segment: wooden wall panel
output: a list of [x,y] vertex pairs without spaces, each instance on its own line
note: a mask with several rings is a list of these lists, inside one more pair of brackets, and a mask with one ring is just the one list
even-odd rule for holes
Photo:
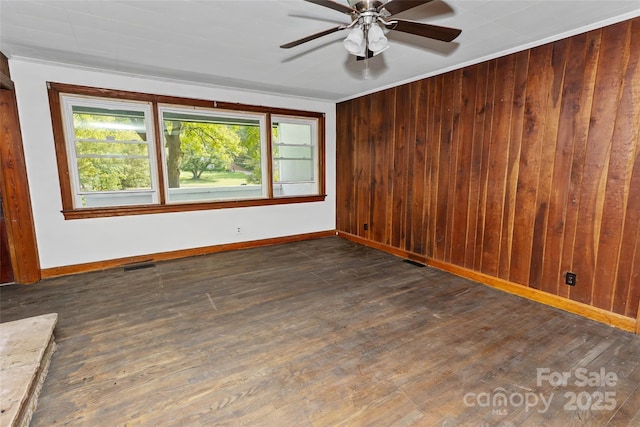
[[[603,214],[601,223],[594,281],[593,301],[595,306],[611,309],[615,291],[617,269],[608,268],[612,265],[619,265],[621,252],[621,243],[623,228],[627,213],[625,209],[629,204],[627,198],[630,193],[630,180],[637,151],[637,138],[639,125],[637,106],[640,101],[640,85],[634,83],[634,75],[639,69],[639,56],[630,54],[632,27],[627,25],[626,32],[620,31],[616,33],[615,43],[626,47],[620,50],[621,76],[617,114],[614,120],[606,182],[604,192]],[[614,292],[600,286],[599,283],[614,283]],[[635,25],[636,39],[640,40],[639,25]],[[611,88],[614,92],[616,87]]]
[[354,140],[354,164],[356,172],[355,177],[355,192],[354,196],[356,204],[354,211],[356,215],[355,220],[355,233],[365,238],[369,238],[369,230],[365,230],[370,222],[370,208],[371,166],[370,161],[372,150],[372,144],[370,138],[369,117],[371,101],[369,97],[359,99],[354,110],[360,113],[355,116],[358,121],[355,131]]
[[[624,76],[624,63],[623,54],[625,50],[624,43],[628,25],[605,28],[602,32],[599,58],[593,96],[593,100],[586,152],[583,178],[581,187],[578,220],[580,231],[577,235],[574,250],[574,269],[581,278],[582,283],[571,290],[571,298],[583,303],[591,303],[593,299],[596,264],[599,246],[600,228],[602,224],[605,195],[605,188],[610,155],[613,143],[612,138],[619,100],[622,80]],[[604,291],[602,284],[598,282],[597,286],[600,292]],[[620,211],[614,215],[621,215]]]
[[505,194],[502,218],[499,277],[506,280],[509,278],[513,242],[514,223],[517,191],[517,179],[519,172],[519,160],[521,152],[521,141],[523,129],[529,60],[529,50],[515,55],[515,66],[513,87],[512,106],[509,134],[509,148],[505,181]]
[[2,196],[3,210],[5,219],[7,238],[11,260],[14,279],[16,283],[28,284],[40,281],[40,268],[31,201],[23,149],[16,97],[10,77],[7,57],[0,53],[0,192]]
[[[541,281],[541,289],[547,292],[556,294],[565,289],[560,287],[560,283],[563,278],[560,272],[570,270],[571,265],[561,267],[565,236],[573,236],[572,232],[566,229],[570,227],[575,228],[575,221],[567,220],[570,186],[572,179],[567,179],[567,175],[573,174],[572,164],[574,157],[574,150],[576,138],[576,123],[580,120],[579,116],[581,108],[580,96],[584,77],[586,41],[586,36],[577,36],[565,41],[569,52],[574,52],[566,59],[562,93],[562,98],[558,115],[557,142],[556,146],[549,204],[549,210],[546,231],[546,242]],[[577,215],[577,209],[572,211]]]
[[461,166],[469,169],[469,185],[468,216],[466,236],[465,259],[464,266],[472,270],[475,266],[476,254],[482,248],[481,239],[477,239],[478,235],[478,223],[484,219],[481,216],[483,204],[481,206],[481,172],[487,168],[482,168],[484,127],[488,107],[486,101],[488,84],[489,66],[489,62],[473,67],[478,69],[475,106],[474,115],[466,118],[467,122],[466,128],[473,124],[472,140],[467,140],[467,144],[472,147],[470,164]]
[[[640,297],[640,53],[634,46],[640,43],[640,18],[631,20],[526,51],[342,103],[338,107],[338,230],[399,251],[513,282],[636,319]],[[577,273],[577,285],[571,288],[563,283],[568,270]],[[374,225],[369,231],[362,230],[365,223]]]
[[485,230],[484,226],[487,213],[487,193],[488,187],[496,184],[489,181],[489,175],[490,145],[486,143],[491,140],[491,128],[494,118],[494,109],[495,89],[497,74],[501,74],[496,69],[497,61],[493,61],[488,64],[486,87],[486,97],[483,101],[481,113],[484,117],[480,130],[481,134],[481,157],[473,161],[479,162],[480,168],[480,178],[477,184],[478,188],[478,214],[475,231],[476,235],[473,262],[473,269],[481,272],[482,256],[484,250],[485,234]]
[[519,166],[514,223],[514,231],[509,280],[521,284],[529,284],[530,272],[533,260],[533,249],[534,229],[537,218],[544,214],[541,210],[546,209],[544,205],[538,204],[538,186],[541,167],[541,156],[546,116],[545,111],[549,94],[549,83],[552,77],[551,66],[552,45],[546,45],[531,51],[527,82],[527,91],[525,101],[525,112]]
[[483,230],[497,230],[493,233],[485,233],[482,246],[481,271],[494,276],[498,276],[503,213],[507,166],[508,156],[503,155],[509,152],[511,113],[513,109],[513,87],[515,75],[515,56],[509,56],[496,61],[496,67],[501,71],[501,75],[496,81],[493,100],[494,108],[494,120],[492,120],[490,137],[492,141],[488,148],[488,160],[486,202]]
[[393,210],[392,209],[390,245],[394,247],[404,247],[406,243],[406,225],[407,199],[408,187],[407,183],[408,179],[407,175],[408,153],[406,147],[412,139],[410,131],[415,128],[415,116],[412,115],[412,106],[415,105],[412,96],[414,95],[407,85],[399,88],[395,91],[397,99],[403,100],[403,102],[396,102],[394,114],[395,121],[398,125],[394,126],[393,153],[393,172],[391,193]]
[[[336,214],[336,223],[337,229],[353,229],[354,225],[352,221],[355,219],[354,210],[355,212],[354,196],[355,192],[354,187],[354,181],[352,178],[352,173],[354,169],[354,154],[353,145],[349,144],[342,144],[337,147],[336,157],[342,159],[336,166],[336,179],[338,183],[336,191],[336,204],[338,208]],[[353,130],[354,128],[350,122],[343,120],[337,123],[337,133],[347,140],[355,140]],[[342,103],[337,106],[337,116],[344,117],[352,117],[352,103]]]
[[[470,195],[470,170],[468,166],[472,162],[473,148],[472,144],[464,144],[460,143],[458,147],[458,159],[456,163],[455,178],[455,198],[453,203],[456,207],[452,222],[452,249],[450,262],[459,265],[464,265],[467,242],[468,223],[469,215],[468,202]],[[461,101],[461,117],[475,117],[476,96],[478,81],[478,67],[470,67],[461,71],[462,78]],[[474,125],[469,126],[460,126],[460,141],[471,141],[473,137]]]

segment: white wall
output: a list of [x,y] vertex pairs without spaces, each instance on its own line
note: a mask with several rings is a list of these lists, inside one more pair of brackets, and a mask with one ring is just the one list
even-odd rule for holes
[[[335,229],[335,104],[326,102],[186,84],[108,73],[13,58],[10,62],[11,75],[15,84],[41,267],[46,268],[235,242],[255,240]],[[146,215],[89,219],[65,220],[63,216],[46,83],[47,81],[191,98],[200,98],[228,102],[324,112],[326,116],[326,179],[327,199],[323,202]]]

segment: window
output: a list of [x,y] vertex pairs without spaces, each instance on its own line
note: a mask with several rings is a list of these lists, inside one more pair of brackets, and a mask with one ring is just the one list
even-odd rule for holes
[[149,126],[150,107],[149,103],[112,102],[72,97],[65,97],[63,102],[64,106],[66,147],[69,158],[69,168],[74,191],[74,206],[81,207],[148,204],[157,203],[157,183],[153,160],[154,154],[153,133]]
[[215,102],[50,83],[49,93],[64,213],[66,219],[102,216],[124,215],[319,201],[324,200],[324,116],[320,113]]
[[263,164],[266,146],[260,142],[266,139],[262,134],[264,127],[264,115],[255,114],[219,112],[203,109],[195,111],[161,106],[162,127],[165,147],[163,165],[165,169],[169,203],[201,201],[247,199],[256,199],[268,197],[268,189],[262,184],[268,180],[263,176],[267,169]]
[[272,116],[272,133],[273,175],[274,195],[278,197],[296,195],[317,194],[318,190],[317,178],[318,174],[317,133],[316,124],[314,120],[276,116]]

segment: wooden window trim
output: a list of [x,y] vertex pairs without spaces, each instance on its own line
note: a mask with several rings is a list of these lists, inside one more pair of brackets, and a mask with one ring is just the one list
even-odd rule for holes
[[273,166],[273,149],[272,145],[273,135],[273,131],[272,116],[270,112],[268,112],[265,119],[266,123],[266,155],[268,156],[266,160],[268,180],[268,195],[269,199],[274,199],[274,193]]
[[[158,201],[160,205],[165,205],[167,201],[166,190],[164,184],[165,181],[164,176],[165,173],[163,165],[163,157],[161,151],[163,148],[162,143],[163,137],[160,126],[154,126],[154,140],[156,155],[156,165],[158,185]],[[157,102],[152,102],[152,114],[154,123],[160,123],[161,120]]]
[[[48,92],[62,203],[62,212],[66,220],[77,219],[194,211],[315,202],[326,200],[325,167],[325,113],[271,107],[160,95],[48,82]],[[159,150],[163,149],[157,104],[166,104],[232,111],[266,114],[267,120],[267,154],[271,153],[270,120],[271,114],[316,119],[318,123],[318,167],[320,172],[318,179],[319,194],[306,196],[274,197],[272,186],[272,167],[268,165],[270,183],[267,188],[269,197],[265,198],[183,203],[167,203],[164,185],[164,170]],[[158,166],[159,204],[94,208],[74,208],[72,187],[69,174],[69,167],[66,143],[64,134],[62,109],[60,99],[60,94],[80,95],[121,100],[151,102],[153,111],[154,129]],[[272,160],[269,156],[266,164],[271,165]]]

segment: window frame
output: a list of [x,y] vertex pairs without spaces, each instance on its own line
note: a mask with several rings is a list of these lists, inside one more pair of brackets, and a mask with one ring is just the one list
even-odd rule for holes
[[[92,194],[113,195],[124,193],[135,194],[142,194],[146,193],[151,196],[152,204],[159,204],[158,188],[161,184],[157,180],[157,164],[153,161],[157,155],[153,129],[151,125],[152,112],[150,103],[118,100],[114,102],[103,98],[98,99],[81,96],[68,95],[63,102],[63,110],[67,115],[62,117],[66,119],[63,124],[65,134],[74,136],[65,138],[67,152],[69,175],[71,182],[72,194],[75,205],[80,205],[82,197]],[[72,109],[76,106],[94,106],[99,108],[104,107],[125,107],[130,110],[142,112],[144,115],[147,140],[142,142],[148,147],[148,155],[150,178],[150,188],[143,190],[96,191],[87,192],[81,190],[78,164],[77,144],[78,139],[75,135],[74,119]],[[87,209],[85,206],[77,209]]]
[[[318,112],[206,100],[91,87],[51,82],[47,82],[48,92],[62,203],[62,214],[66,220],[77,219],[207,210],[300,203],[319,202],[326,200],[325,137],[325,114]],[[264,140],[267,170],[266,197],[245,199],[191,202],[168,202],[165,186],[166,179],[163,162],[164,142],[161,128],[162,118],[160,114],[160,107],[168,105],[178,108],[199,108],[240,113],[263,114],[267,129]],[[153,178],[157,184],[157,202],[153,204],[100,207],[74,207],[75,194],[73,178],[64,127],[64,120],[62,100],[63,95],[78,97],[100,98],[113,101],[134,101],[150,103],[151,116],[155,157],[150,160],[155,163],[152,168],[157,174]],[[272,116],[297,117],[317,120],[317,141],[318,195],[273,197],[272,145],[271,128]]]
[[[278,158],[273,156],[273,150],[274,146],[287,147],[305,147],[307,146],[311,148],[311,158],[309,159],[312,163],[312,175],[314,179],[310,181],[275,181],[273,170],[269,178],[272,180],[272,186],[279,185],[286,185],[308,183],[315,182],[320,175],[320,162],[318,161],[319,155],[318,123],[306,117],[277,115],[273,114],[270,118],[269,130],[271,131],[271,145],[272,155],[270,160],[272,169],[276,160],[288,160],[283,158]],[[312,132],[310,145],[302,145],[286,143],[282,143],[278,141],[273,141],[273,125],[276,123],[284,123],[288,124],[309,125]],[[289,197],[287,196],[273,196],[276,197]],[[308,160],[306,159],[298,159],[301,160]],[[319,184],[317,189],[320,189]],[[313,133],[315,130],[315,136]]]
[[[269,193],[269,187],[266,181],[268,177],[265,157],[267,153],[266,143],[262,145],[262,141],[266,141],[265,128],[267,127],[266,118],[266,114],[234,110],[234,111],[219,109],[215,110],[198,107],[189,107],[165,104],[158,104],[158,111],[161,122],[164,121],[164,113],[175,113],[187,115],[191,113],[195,115],[216,117],[221,118],[225,117],[231,119],[254,119],[259,123],[261,135],[261,165],[262,169],[261,184],[260,183],[262,196],[251,198],[223,199],[184,201],[170,201],[170,193],[167,197],[166,204],[191,204],[205,202],[216,202],[248,200],[262,200],[267,198]],[[163,149],[160,155],[163,167],[167,164],[166,150]],[[167,178],[165,173],[164,185],[166,190],[171,193]]]

